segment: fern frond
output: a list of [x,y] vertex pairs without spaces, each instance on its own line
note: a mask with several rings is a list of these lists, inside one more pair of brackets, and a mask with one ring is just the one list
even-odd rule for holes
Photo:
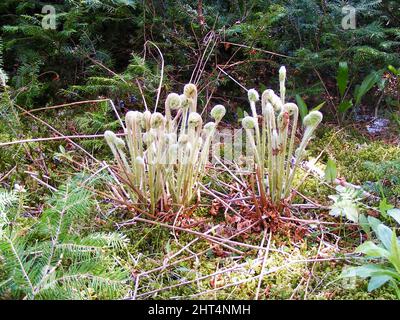
[[56,247],[56,251],[63,255],[65,258],[82,259],[87,259],[91,257],[97,257],[101,255],[106,250],[118,250],[126,248],[128,240],[126,236],[119,233],[94,233],[87,236],[83,238],[78,237],[68,238],[63,239],[63,242],[59,243]]
[[18,236],[14,233],[9,236],[3,232],[2,236],[0,239],[0,251],[5,261],[4,268],[7,273],[12,280],[12,287],[18,288],[17,291],[27,292],[29,294],[33,294],[34,289],[34,285],[30,275],[31,272],[34,267],[32,263],[28,258],[28,254],[26,250],[26,244],[23,238]]
[[49,201],[50,208],[45,211],[42,215],[39,222],[39,229],[43,235],[54,238],[61,238],[71,230],[75,222],[87,219],[87,213],[92,208],[93,202],[91,198],[91,192],[79,186],[73,181],[60,188]]
[[[91,192],[79,185],[79,179],[74,179],[58,189],[48,201],[49,208],[44,212],[37,223],[32,225],[28,229],[17,221],[11,222],[4,220],[0,229],[0,256],[3,261],[2,265],[5,275],[0,280],[0,292],[7,290],[15,297],[33,299],[49,298],[54,299],[85,299],[92,295],[105,298],[116,298],[128,290],[127,286],[128,274],[112,257],[112,253],[126,248],[128,240],[126,236],[118,233],[95,233],[83,235],[77,226],[88,219],[93,203]],[[0,200],[3,211],[9,209],[18,198],[13,192],[1,192]]]
[[16,192],[12,191],[11,192],[4,190],[0,190],[0,212],[5,211],[7,207],[10,207],[14,205],[18,200],[18,196]]
[[78,299],[82,299],[82,291],[89,290],[93,290],[98,295],[104,296],[108,298],[116,298],[118,292],[126,287],[128,276],[127,271],[119,267],[111,266],[107,259],[99,259],[96,264],[92,259],[81,263],[72,265],[67,271],[57,274],[51,279],[40,289],[38,298],[52,296],[63,287],[68,297],[73,297]]

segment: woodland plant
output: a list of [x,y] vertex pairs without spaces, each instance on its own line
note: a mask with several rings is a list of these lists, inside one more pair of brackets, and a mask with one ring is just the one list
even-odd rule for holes
[[[261,98],[262,115],[258,115],[256,109],[256,103],[259,99],[259,95],[257,91],[253,89],[249,90],[248,94],[252,115],[243,118],[242,125],[246,132],[250,145],[254,151],[254,155],[256,171],[257,185],[261,198],[262,204],[266,205],[268,196],[274,205],[278,205],[283,200],[287,198],[290,194],[297,167],[304,158],[307,145],[310,141],[315,130],[323,118],[322,114],[318,111],[312,111],[304,118],[303,122],[305,130],[299,147],[295,150],[295,138],[299,113],[297,105],[293,103],[287,103],[285,100],[286,86],[285,88],[286,74],[286,67],[281,67],[279,72],[280,92],[280,96],[276,95],[273,90],[269,89],[264,91]],[[267,173],[267,181],[264,180]]]
[[[196,194],[208,160],[210,146],[216,127],[226,113],[225,107],[221,105],[216,105],[211,112],[214,122],[209,122],[204,125],[200,114],[196,112],[197,106],[197,87],[193,84],[186,84],[183,94],[170,93],[165,102],[165,115],[155,112],[146,111],[142,113],[137,111],[129,111],[125,118],[126,127],[125,132],[126,136],[125,141],[117,136],[111,131],[105,131],[105,138],[112,151],[118,166],[118,176],[127,187],[132,201],[145,208],[149,205],[153,213],[158,209],[169,209],[173,205],[188,207]],[[172,111],[177,114],[172,117]]]
[[26,299],[86,299],[90,296],[113,299],[121,297],[127,292],[128,284],[128,272],[117,264],[112,253],[127,247],[128,239],[120,233],[98,233],[82,234],[82,221],[88,218],[94,203],[90,192],[73,180],[55,192],[46,205],[47,207],[39,218],[24,217],[23,212],[21,187],[11,192],[0,190],[0,258],[2,270],[0,277],[0,295]]
[[363,199],[362,190],[356,189],[349,187],[344,187],[339,185],[336,188],[338,195],[330,195],[329,198],[334,202],[330,208],[330,215],[338,217],[345,217],[349,220],[353,222],[359,222],[360,213],[361,205],[361,200]]
[[[369,263],[360,266],[345,268],[340,276],[344,278],[354,277],[369,278],[368,291],[372,291],[379,288],[388,282],[393,287],[396,292],[398,299],[400,299],[400,241],[396,234],[396,228],[391,229],[379,220],[379,219],[369,216],[367,222],[364,226],[368,225],[372,229],[378,240],[378,244],[372,241],[366,241],[357,248],[355,252],[364,254]],[[391,209],[386,213],[400,225],[400,209]]]
[[346,114],[348,110],[354,106],[356,108],[360,106],[362,99],[372,88],[378,84],[380,87],[384,87],[384,83],[381,77],[383,71],[372,71],[369,75],[365,77],[360,85],[355,86],[354,93],[353,92],[354,100],[353,104],[353,98],[349,97],[350,86],[348,84],[350,79],[349,76],[349,68],[347,62],[340,62],[339,64],[337,76],[337,85],[340,96],[340,102],[338,106],[338,111],[342,116],[342,120],[344,119]]

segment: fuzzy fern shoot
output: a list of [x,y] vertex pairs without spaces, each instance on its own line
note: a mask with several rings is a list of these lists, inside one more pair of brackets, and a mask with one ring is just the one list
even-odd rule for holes
[[[193,199],[198,187],[198,182],[202,179],[208,159],[210,145],[217,126],[225,114],[226,110],[222,105],[215,106],[210,113],[215,122],[209,122],[204,125],[201,116],[196,112],[197,106],[197,87],[193,84],[187,84],[184,88],[184,93],[180,95],[173,93],[169,94],[165,102],[165,116],[160,113],[147,111],[143,113],[136,111],[131,111],[126,114],[126,140],[119,138],[111,131],[105,131],[105,138],[112,151],[118,166],[118,174],[122,182],[127,185],[132,201],[147,209],[149,204],[153,214],[158,208],[168,209],[172,206],[187,207]],[[177,114],[173,117],[172,112]]]
[[[254,155],[256,170],[257,184],[263,205],[266,205],[268,196],[274,205],[278,204],[290,194],[297,167],[304,157],[306,148],[311,139],[314,132],[317,127],[322,120],[322,114],[318,111],[312,111],[305,117],[303,123],[305,127],[304,135],[300,144],[295,150],[295,138],[299,113],[297,105],[293,103],[289,103],[285,101],[286,89],[285,85],[286,77],[286,68],[282,66],[279,72],[280,92],[280,96],[276,95],[274,91],[270,89],[264,91],[261,98],[262,115],[258,115],[256,109],[256,104],[259,100],[259,95],[257,91],[253,89],[248,91],[248,97],[250,104],[252,115],[244,117],[241,124],[246,131],[248,141],[254,151]],[[267,172],[267,183],[265,183],[265,178]],[[296,158],[292,164],[293,155]]]

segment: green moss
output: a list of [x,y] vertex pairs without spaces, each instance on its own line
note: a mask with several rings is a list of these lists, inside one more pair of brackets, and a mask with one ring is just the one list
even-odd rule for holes
[[[223,274],[220,279],[208,278],[163,291],[146,298],[157,299],[169,299],[175,297],[189,297],[214,288],[215,280],[219,286],[246,280],[250,281],[213,292],[195,296],[194,299],[204,298],[215,299],[254,299],[259,280],[251,278],[261,273],[261,263],[254,264],[258,251],[237,247],[245,253],[241,259],[227,250],[228,256],[219,256],[211,248],[211,243],[201,238],[183,250],[182,249],[197,237],[186,232],[176,232],[176,239],[170,229],[138,222],[134,225],[125,227],[120,230],[129,237],[130,243],[127,252],[118,252],[118,263],[135,273],[141,273],[204,251],[197,259],[192,258],[160,271],[149,274],[141,279],[139,294],[192,280],[247,261],[248,265],[234,272]],[[274,234],[272,248],[281,252],[270,251],[266,271],[277,270],[266,275],[262,281],[260,299],[396,299],[395,295],[390,287],[386,286],[371,293],[367,293],[367,281],[357,280],[354,286],[350,286],[338,279],[343,265],[337,263],[317,262],[314,266],[313,262],[289,263],[294,260],[312,259],[316,257],[320,242],[320,230],[317,228],[302,241],[295,243],[284,235]],[[390,161],[394,162],[400,158],[400,148],[380,141],[372,142],[361,136],[354,130],[348,129],[338,132],[330,127],[319,130],[317,138],[309,145],[310,156],[316,157],[326,146],[326,152],[320,160],[325,164],[328,156],[335,160],[340,177],[345,177],[347,181],[362,185],[367,181],[380,181],[390,174],[395,176],[397,171],[390,167],[382,171],[372,170],[366,163],[377,165]],[[85,228],[95,228],[104,231],[114,231],[116,223],[132,218],[131,213],[121,210],[111,211],[115,204],[100,202],[101,212],[97,217],[102,222],[85,223]],[[327,196],[335,191],[312,176],[308,176],[298,189],[303,195],[321,204],[329,204]],[[339,234],[342,238],[339,244],[341,252],[328,251],[329,256],[339,255],[344,252],[353,252],[360,239],[354,239],[349,234],[355,234],[354,230],[341,233],[333,227],[328,227],[324,240],[331,242],[334,248],[336,239],[328,233]],[[211,170],[202,183],[209,188],[228,195],[232,190],[218,181],[230,184],[233,180],[229,173]],[[67,161],[63,161],[55,166],[50,155],[45,161],[49,170],[52,186],[59,182],[75,170]],[[224,221],[223,210],[214,218],[209,212],[212,198],[203,194],[200,205],[193,214],[193,218],[206,218],[213,226]],[[299,212],[293,213],[300,218],[307,218],[318,215],[328,221],[338,221],[325,212],[317,211]],[[239,240],[254,245],[260,245],[262,234],[252,233],[248,238]],[[41,143],[40,147],[47,149],[45,153],[51,155],[51,150],[55,150],[55,143]],[[110,154],[105,148],[96,150],[95,156],[101,158],[103,153]],[[305,173],[300,170],[294,185],[302,181]],[[103,180],[95,187],[103,191],[106,184]],[[91,299],[95,299],[90,290],[82,294]],[[294,203],[305,203],[302,197],[296,196]],[[31,183],[27,188],[29,192],[35,192],[35,186]],[[45,188],[37,185],[41,197]],[[12,155],[14,149],[6,148]],[[57,128],[63,125],[57,122]],[[75,151],[72,156],[78,157]],[[205,231],[198,227],[197,231]],[[394,184],[392,190],[396,190]]]
[[330,128],[324,128],[319,131],[316,139],[310,144],[310,148],[313,153],[317,154],[325,149],[327,151],[321,159],[325,163],[328,156],[335,160],[338,170],[339,177],[344,177],[347,181],[360,185],[367,181],[374,181],[378,178],[375,172],[366,165],[367,162],[377,164],[388,161],[393,161],[400,158],[400,147],[388,144],[383,141],[369,141],[354,130],[349,129],[337,131]]
[[[314,199],[312,200],[321,204],[326,204],[328,200],[328,196],[335,192],[327,184],[323,184],[316,178],[310,175],[309,175],[299,187],[298,191],[308,198]],[[297,195],[292,202],[297,203],[306,203],[307,201],[302,197]],[[296,180],[294,185],[296,185],[296,181],[300,182],[306,173],[302,172],[297,176],[299,176]]]

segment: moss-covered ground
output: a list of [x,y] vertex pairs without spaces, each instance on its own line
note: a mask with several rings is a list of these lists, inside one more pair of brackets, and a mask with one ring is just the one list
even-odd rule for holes
[[[98,211],[93,221],[84,224],[83,229],[110,230],[118,229],[129,237],[130,243],[127,250],[116,253],[115,259],[131,271],[130,291],[121,293],[121,297],[140,299],[274,299],[397,299],[391,287],[385,286],[371,293],[367,291],[367,281],[359,279],[340,279],[340,273],[345,266],[357,264],[359,260],[353,253],[363,238],[363,233],[357,225],[350,224],[329,215],[330,195],[335,193],[334,187],[312,175],[304,179],[305,171],[300,171],[296,181],[303,181],[293,202],[298,205],[291,208],[282,224],[282,229],[270,235],[259,228],[234,236],[246,226],[245,221],[240,225],[231,221],[232,213],[221,205],[211,214],[212,202],[208,195],[202,195],[201,204],[185,219],[196,224],[191,230],[203,233],[213,227],[220,226],[209,235],[225,237],[237,242],[224,245],[205,236],[137,220],[134,224],[122,224],[133,217],[134,213],[123,207],[114,207],[114,203],[104,199],[101,193],[97,193]],[[309,149],[309,158],[315,158],[320,155],[317,165],[323,169],[328,157],[336,162],[339,177],[354,184],[362,186],[369,192],[386,197],[392,204],[399,204],[400,184],[398,180],[400,169],[400,148],[398,144],[380,139],[372,139],[353,127],[337,129],[328,126],[319,130]],[[3,186],[23,182],[26,190],[26,213],[33,216],[41,213],[37,205],[48,193],[47,188],[28,176],[25,171],[38,172],[42,169],[48,173],[40,178],[56,186],[78,171],[90,174],[84,156],[77,156],[77,152],[70,144],[52,142],[26,145],[25,151],[21,145],[8,146],[2,156],[4,165],[9,169],[17,154],[31,154],[32,159],[43,159],[36,162],[25,157],[3,182]],[[213,190],[223,193],[228,192],[232,177],[228,174],[210,169],[203,183]],[[109,159],[107,150],[102,142],[86,143],[85,147],[96,153],[99,159]],[[319,208],[301,207],[309,201],[319,204]],[[97,188],[102,189],[103,180],[99,179]],[[376,202],[368,202],[371,207],[377,206]],[[87,293],[85,298],[97,298]],[[63,148],[56,148],[62,144]]]

